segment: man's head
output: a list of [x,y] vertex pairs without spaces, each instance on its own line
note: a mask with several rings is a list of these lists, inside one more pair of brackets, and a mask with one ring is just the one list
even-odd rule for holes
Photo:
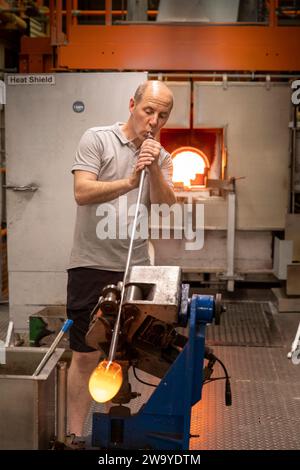
[[153,136],[157,135],[160,129],[164,126],[168,119],[173,105],[173,95],[170,89],[163,82],[155,80],[150,80],[141,84],[137,89],[133,98],[131,98],[129,104],[130,116],[126,127],[132,139],[136,139],[141,143],[146,137],[148,132],[151,132]]

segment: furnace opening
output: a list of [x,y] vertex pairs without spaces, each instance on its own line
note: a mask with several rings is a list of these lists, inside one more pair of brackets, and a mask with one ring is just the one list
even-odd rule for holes
[[194,147],[181,147],[173,151],[171,155],[173,159],[173,180],[175,187],[192,189],[206,186],[207,174],[210,166],[209,161],[205,153]]
[[216,186],[212,187],[211,182],[215,180],[224,180],[227,158],[224,133],[224,128],[211,128],[183,129],[167,128],[161,130],[160,137],[160,141],[164,148],[169,152],[172,157],[173,163],[173,179],[174,187],[177,193],[193,191],[201,193],[201,196],[219,195],[219,190]]

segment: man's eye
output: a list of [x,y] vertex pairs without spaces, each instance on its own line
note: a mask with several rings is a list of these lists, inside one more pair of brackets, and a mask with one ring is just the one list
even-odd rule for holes
[[152,114],[152,111],[150,109],[147,109],[145,110],[146,114],[150,114],[148,115]]

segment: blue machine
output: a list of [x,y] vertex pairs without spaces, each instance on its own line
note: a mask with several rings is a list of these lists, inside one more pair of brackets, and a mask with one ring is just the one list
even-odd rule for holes
[[188,326],[188,337],[185,345],[172,364],[149,399],[136,415],[130,415],[130,409],[121,405],[112,407],[109,414],[93,413],[92,446],[108,449],[149,449],[172,450],[185,450],[189,449],[191,409],[201,398],[205,348],[205,332],[206,324],[212,322],[215,315],[220,313],[220,307],[212,295],[193,295],[190,301],[188,297],[188,286],[182,284],[181,288],[182,292],[178,316],[178,324]]

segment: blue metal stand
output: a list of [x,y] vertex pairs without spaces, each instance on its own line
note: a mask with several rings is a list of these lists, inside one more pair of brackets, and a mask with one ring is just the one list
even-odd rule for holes
[[[95,412],[93,416],[92,446],[102,448],[179,450],[185,450],[189,449],[191,409],[201,398],[205,341],[205,324],[212,322],[215,308],[215,300],[213,296],[205,295],[193,295],[189,312],[185,311],[188,318],[189,338],[187,343],[170,368],[148,401],[136,415],[126,416],[119,415],[114,412],[114,416]],[[113,430],[116,426],[123,431],[118,436],[117,442],[111,438]],[[115,410],[121,409],[125,407],[116,407]]]

